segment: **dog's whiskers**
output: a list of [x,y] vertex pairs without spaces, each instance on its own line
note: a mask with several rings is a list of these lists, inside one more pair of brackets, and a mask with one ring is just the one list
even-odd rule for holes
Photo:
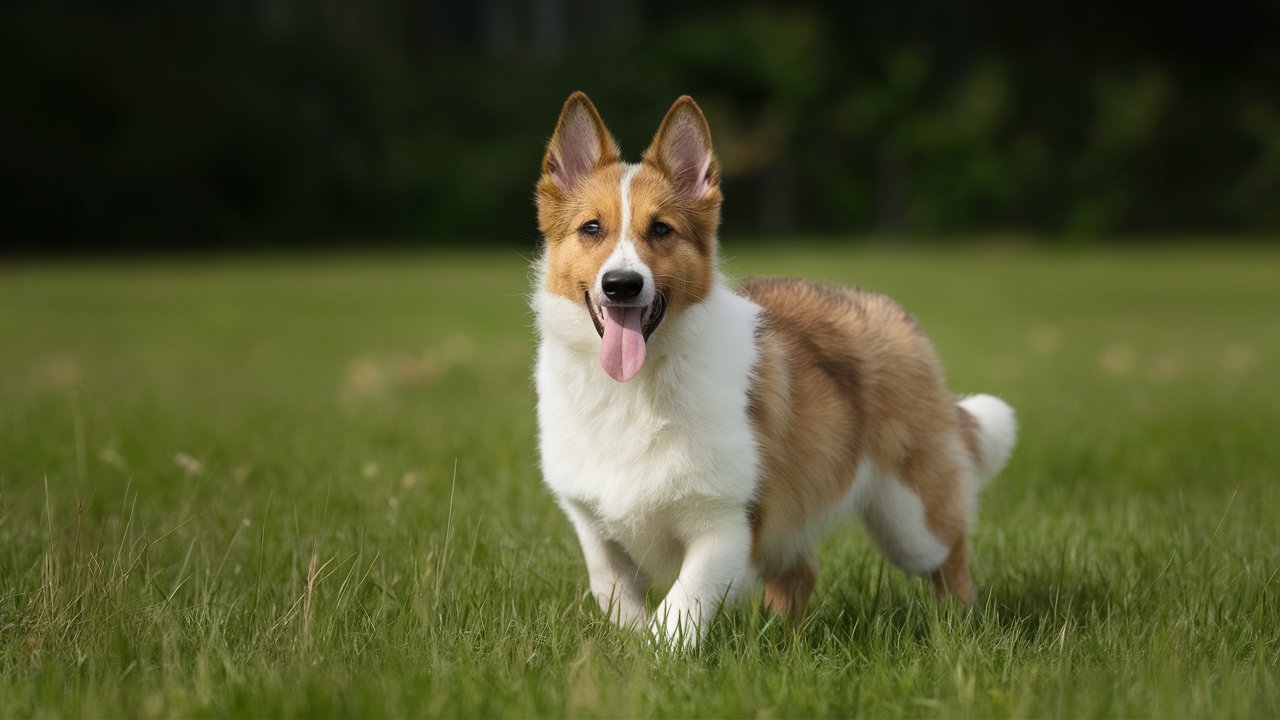
[[[707,299],[703,296],[688,290],[677,286],[673,286],[668,289],[673,292],[678,292],[696,301],[701,302]],[[664,279],[678,280],[682,279],[674,275],[666,274],[655,274],[653,278],[657,279],[661,278]]]

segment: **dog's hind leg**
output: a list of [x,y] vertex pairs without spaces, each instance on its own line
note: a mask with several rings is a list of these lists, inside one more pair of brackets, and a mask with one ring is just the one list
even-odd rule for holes
[[854,488],[856,507],[874,544],[893,563],[911,576],[930,576],[939,594],[952,594],[967,605],[973,602],[973,591],[969,571],[968,538],[971,498],[964,484],[964,468],[940,458],[917,457],[903,463],[898,473],[886,472],[869,462],[858,475]]
[[941,597],[954,596],[966,605],[973,605],[976,599],[969,566],[969,550],[967,538],[954,543],[950,553],[941,566],[931,572],[929,577],[935,592]]
[[777,573],[772,573],[765,576],[764,604],[771,612],[788,619],[793,626],[799,624],[804,615],[819,574],[818,562],[808,554],[797,558],[791,566]]

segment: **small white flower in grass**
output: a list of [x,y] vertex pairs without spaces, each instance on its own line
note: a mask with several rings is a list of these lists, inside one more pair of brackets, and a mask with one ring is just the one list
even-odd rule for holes
[[158,692],[154,692],[147,696],[142,705],[142,714],[147,717],[157,717],[166,714],[166,703],[162,694]]
[[1150,377],[1158,382],[1170,382],[1183,374],[1186,366],[1185,360],[1178,354],[1170,352],[1159,355],[1151,359],[1147,365],[1147,372]]
[[121,471],[127,471],[127,464],[114,447],[106,447],[101,450],[98,457],[105,463]]
[[433,351],[428,351],[419,356],[398,355],[392,358],[391,363],[396,382],[401,386],[414,387],[419,387],[435,381],[448,369],[448,364]]
[[416,353],[398,353],[388,357],[366,354],[353,359],[347,370],[341,390],[347,399],[372,398],[397,387],[415,388],[429,385],[439,380],[452,368],[469,360],[474,352],[474,343],[467,335],[455,335],[448,338],[441,344]]
[[193,456],[180,450],[174,457],[174,462],[188,475],[198,475],[203,474],[205,469],[203,464]]
[[401,479],[401,486],[405,489],[409,489],[413,487],[421,481],[421,475],[416,472],[406,472]]
[[1221,360],[1222,367],[1227,371],[1233,374],[1244,374],[1252,369],[1256,360],[1256,355],[1252,348],[1241,343],[1231,343],[1224,349]]
[[67,356],[55,356],[48,360],[43,369],[43,373],[49,384],[58,387],[71,387],[79,384],[82,378],[82,373],[80,365],[74,358]]
[[380,471],[380,466],[376,463],[371,461],[365,463],[362,468],[362,473],[363,477],[371,479],[377,476]]
[[1122,376],[1127,375],[1132,371],[1136,361],[1134,352],[1128,347],[1119,344],[1109,346],[1102,351],[1099,360],[1099,365],[1102,372],[1112,376]]
[[1032,330],[1029,336],[1029,342],[1032,349],[1036,352],[1043,355],[1053,354],[1062,345],[1063,334],[1060,328],[1052,325],[1042,325]]
[[387,383],[386,374],[383,368],[376,358],[366,355],[355,359],[348,368],[343,388],[348,395],[355,397],[367,397],[381,392]]
[[457,364],[469,360],[473,354],[474,344],[469,336],[459,334],[450,337],[444,342],[440,348],[440,353],[444,359],[451,363]]

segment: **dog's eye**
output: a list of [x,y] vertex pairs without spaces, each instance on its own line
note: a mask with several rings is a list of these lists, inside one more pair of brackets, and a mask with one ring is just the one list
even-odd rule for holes
[[596,220],[591,220],[581,226],[578,230],[582,233],[593,236],[597,235],[601,232],[600,223]]
[[665,223],[660,221],[654,221],[650,228],[650,234],[656,237],[663,237],[669,235],[672,231],[671,227]]

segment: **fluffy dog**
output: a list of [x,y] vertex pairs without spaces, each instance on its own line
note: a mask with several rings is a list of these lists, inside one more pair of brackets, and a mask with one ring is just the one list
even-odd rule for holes
[[[547,148],[536,189],[538,224],[545,243],[535,265],[532,299],[540,341],[535,369],[543,476],[578,533],[595,598],[614,622],[646,630],[668,644],[696,645],[722,603],[740,598],[763,580],[767,607],[794,620],[802,617],[818,575],[814,544],[832,523],[851,514],[860,518],[880,552],[908,574],[927,576],[938,593],[973,603],[969,546],[978,489],[1004,465],[1015,443],[1016,425],[1011,407],[990,395],[956,399],[947,389],[933,348],[911,315],[883,294],[788,279],[751,279],[732,289],[718,270],[720,171],[707,122],[694,100],[683,96],[671,106],[639,164],[622,163],[619,149],[588,97],[578,92],[568,98]],[[653,613],[646,612],[645,594],[651,588],[666,593]]]

